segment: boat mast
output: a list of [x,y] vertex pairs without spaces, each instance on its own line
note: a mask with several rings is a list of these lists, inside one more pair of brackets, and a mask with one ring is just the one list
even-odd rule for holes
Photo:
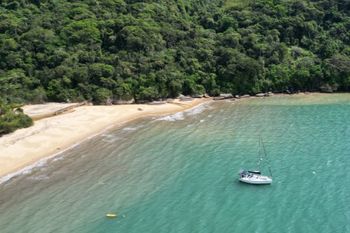
[[258,155],[258,159],[257,163],[258,167],[258,171],[261,171],[261,163],[262,159],[261,152],[261,138],[259,135],[259,144]]
[[266,161],[268,161],[269,165],[268,167],[271,178],[272,176],[271,166],[267,157],[267,155],[266,151],[265,146],[262,139],[260,138],[262,145],[265,158]]

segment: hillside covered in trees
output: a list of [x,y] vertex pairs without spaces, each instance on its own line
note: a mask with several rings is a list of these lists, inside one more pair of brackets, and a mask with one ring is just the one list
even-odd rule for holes
[[317,91],[324,87],[330,90],[346,91],[350,90],[350,0],[256,0],[252,1],[230,0],[144,0],[3,0],[0,6],[0,97],[4,103],[22,102],[64,101],[65,102],[86,100],[101,104],[109,100],[121,99],[150,100],[176,96],[181,93],[186,95],[203,94],[216,95],[220,93],[249,94],[265,91],[293,91],[300,90]]

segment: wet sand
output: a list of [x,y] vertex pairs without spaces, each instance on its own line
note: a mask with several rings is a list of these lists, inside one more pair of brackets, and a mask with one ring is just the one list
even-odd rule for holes
[[153,105],[144,104],[136,105],[92,106],[78,106],[61,115],[51,116],[50,112],[58,110],[59,106],[52,107],[52,105],[45,106],[24,106],[30,116],[32,114],[28,109],[34,110],[32,116],[35,119],[34,115],[38,112],[41,114],[48,114],[48,118],[36,120],[33,126],[28,128],[18,130],[13,133],[4,136],[0,138],[0,177],[2,177],[26,167],[44,158],[61,152],[85,140],[101,133],[108,129],[120,126],[128,122],[144,117],[165,115],[186,110],[203,103],[211,101],[211,99],[195,99],[191,101],[180,101],[176,100],[172,103]]

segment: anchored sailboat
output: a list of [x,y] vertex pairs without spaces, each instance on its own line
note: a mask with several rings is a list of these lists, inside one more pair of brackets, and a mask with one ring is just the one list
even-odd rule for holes
[[264,144],[261,138],[259,138],[259,147],[258,170],[244,170],[240,171],[239,176],[239,181],[250,184],[271,184],[272,182],[272,174],[270,166],[269,165],[269,170],[270,176],[262,175],[261,170],[261,162],[263,159],[261,155],[261,147],[263,148],[263,152],[265,160],[267,160],[267,156]]

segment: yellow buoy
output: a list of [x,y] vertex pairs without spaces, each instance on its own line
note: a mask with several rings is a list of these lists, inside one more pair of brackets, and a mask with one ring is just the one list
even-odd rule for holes
[[117,214],[115,213],[107,213],[106,216],[108,218],[116,218],[117,216]]

